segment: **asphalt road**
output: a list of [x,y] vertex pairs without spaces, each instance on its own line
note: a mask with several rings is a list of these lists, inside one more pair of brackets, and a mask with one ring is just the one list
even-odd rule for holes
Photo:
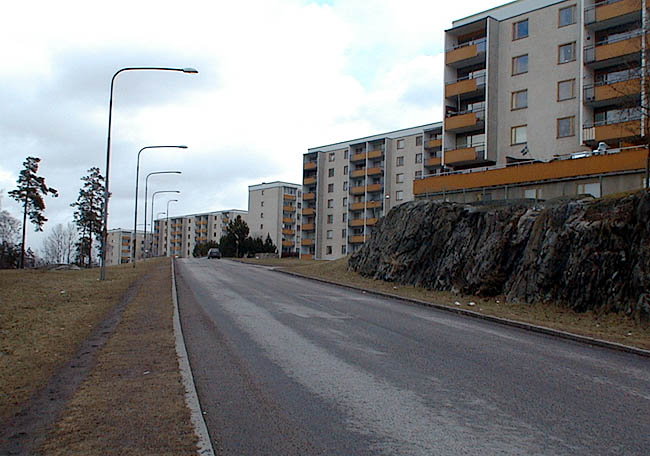
[[178,261],[177,273],[180,313],[192,370],[212,442],[217,453],[236,455],[384,455],[466,455],[489,454],[512,455],[650,455],[650,359],[585,345],[286,275],[265,268],[222,260],[190,259]]

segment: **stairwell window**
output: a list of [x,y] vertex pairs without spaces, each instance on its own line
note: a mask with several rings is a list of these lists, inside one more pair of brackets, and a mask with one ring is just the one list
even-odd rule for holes
[[527,143],[527,125],[523,125],[519,126],[515,126],[511,128],[511,145],[516,145],[523,144]]
[[573,61],[576,59],[576,42],[564,44],[558,47],[558,63],[561,64]]
[[511,110],[515,110],[527,108],[528,104],[527,97],[527,89],[518,91],[512,92],[511,103]]
[[404,149],[405,145],[405,141],[404,139],[400,139],[398,140],[397,141],[397,149]]
[[397,157],[396,158],[396,165],[397,167],[405,165],[404,164],[404,156],[399,156]]
[[404,181],[404,175],[403,173],[399,173],[397,174],[396,175],[396,183],[403,183]]
[[418,163],[422,163],[422,153],[417,153],[415,156],[415,163],[418,164]]
[[569,116],[571,117],[566,117],[557,119],[557,136],[558,138],[574,136],[575,135],[574,120],[574,116]]
[[571,80],[559,81],[558,83],[557,96],[557,100],[562,101],[575,98],[575,79],[569,79]]
[[512,58],[512,76],[516,75],[526,73],[528,72],[528,54],[523,55]]
[[513,23],[513,41],[527,37],[528,37],[529,33],[528,26],[528,19],[524,19],[524,20]]
[[416,146],[421,146],[423,141],[423,137],[421,136],[417,136],[416,139]]
[[396,201],[401,201],[405,198],[403,196],[403,191],[399,190],[401,191],[396,191]]
[[559,22],[558,27],[562,27],[576,23],[576,5],[572,5],[567,7],[559,9]]

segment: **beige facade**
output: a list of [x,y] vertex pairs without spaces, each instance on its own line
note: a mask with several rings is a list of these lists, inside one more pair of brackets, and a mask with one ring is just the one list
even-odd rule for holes
[[[133,231],[124,229],[117,228],[108,231],[106,257],[106,265],[117,265],[131,262],[132,255],[131,244]],[[136,261],[144,259],[144,231],[136,231],[136,244],[138,247],[136,251]]]
[[302,258],[335,259],[357,250],[371,233],[379,218],[387,213],[391,207],[413,199],[413,181],[423,175],[432,158],[439,157],[442,124],[438,123],[405,129],[310,149],[303,157],[302,231],[300,254]]
[[297,184],[282,182],[272,182],[249,186],[248,217],[248,223],[251,237],[261,237],[264,241],[268,235],[278,250],[278,254],[282,256],[294,256],[299,252],[301,224],[299,219],[300,215],[302,193],[301,186]]
[[519,0],[454,22],[453,27],[445,32],[446,47],[444,76],[445,90],[442,171],[497,165],[529,159],[547,161],[557,156],[596,148],[601,141],[613,149],[640,143],[646,129],[639,107],[641,97],[645,97],[640,83],[642,58],[642,25],[646,20],[645,0],[585,1]]

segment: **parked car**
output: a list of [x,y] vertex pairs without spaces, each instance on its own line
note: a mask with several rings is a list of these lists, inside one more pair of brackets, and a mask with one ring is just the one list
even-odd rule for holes
[[220,259],[221,257],[221,253],[219,249],[217,248],[210,248],[207,255],[208,259],[215,258]]

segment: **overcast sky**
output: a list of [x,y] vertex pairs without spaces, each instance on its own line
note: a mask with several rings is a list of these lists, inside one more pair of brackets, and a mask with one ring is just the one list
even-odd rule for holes
[[[1,206],[22,220],[20,206],[5,194],[13,188],[26,156],[42,158],[39,174],[45,177],[47,184],[59,190],[59,198],[47,198],[45,234],[57,224],[72,221],[72,207],[89,167],[105,168],[110,78],[119,68],[133,66],[196,67],[199,75],[167,72],[126,72],[117,77],[114,94],[110,188],[109,228],[133,228],[136,157],[139,148],[152,145],[188,145],[190,149],[146,150],[141,155],[141,177],[153,171],[181,170],[182,176],[152,176],[149,190],[180,189],[179,203],[171,205],[170,214],[183,214],[226,209],[247,209],[247,185],[278,180],[301,183],[302,155],[308,148],[441,120],[443,31],[455,20],[506,2],[500,1],[335,0],[329,1],[276,0],[246,1],[124,1],[98,2],[64,0],[7,2],[3,6],[3,25],[0,29],[0,112],[0,190],[4,190]],[[27,244],[39,249],[43,235],[37,235],[30,224]],[[154,212],[164,211],[167,198],[159,196]]]

